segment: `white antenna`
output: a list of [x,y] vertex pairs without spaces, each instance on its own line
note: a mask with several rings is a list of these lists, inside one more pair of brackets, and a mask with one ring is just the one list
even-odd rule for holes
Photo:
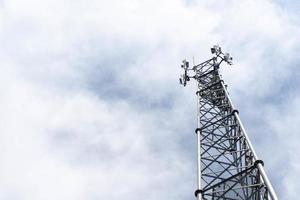
[[195,66],[195,60],[193,55],[193,66]]

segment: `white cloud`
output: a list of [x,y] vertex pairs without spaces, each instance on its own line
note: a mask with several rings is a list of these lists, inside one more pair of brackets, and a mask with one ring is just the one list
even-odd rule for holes
[[291,96],[287,96],[288,99],[290,99],[288,104],[282,104],[280,110],[275,108],[269,110],[268,115],[268,121],[270,125],[272,131],[278,138],[281,143],[277,145],[282,148],[274,148],[272,153],[283,154],[282,156],[278,157],[279,161],[278,163],[282,163],[281,167],[285,174],[283,177],[282,184],[283,190],[288,192],[285,197],[287,199],[297,199],[297,191],[299,191],[300,187],[296,178],[300,172],[299,146],[299,133],[298,129],[299,119],[298,115],[300,107],[299,97]]
[[[177,78],[181,72],[179,67],[181,59],[195,56],[196,62],[210,57],[208,48],[215,43],[224,44],[224,49],[232,51],[237,66],[222,69],[233,97],[245,112],[251,113],[253,104],[259,99],[261,107],[270,103],[267,108],[261,109],[269,113],[280,113],[282,108],[277,106],[276,102],[263,102],[264,99],[281,92],[278,84],[283,85],[292,76],[295,68],[299,28],[290,18],[288,13],[271,1],[218,1],[204,2],[171,0],[159,1],[148,0],[138,1],[36,1],[5,1],[0,9],[1,44],[0,51],[1,80],[0,117],[0,161],[5,164],[0,165],[0,199],[120,199],[140,199],[191,198],[195,179],[193,151],[194,107],[194,86],[183,89],[177,84]],[[273,129],[278,138],[282,138],[281,131],[284,127],[277,124],[290,124],[297,114],[284,113],[286,119],[283,123],[276,118],[270,118],[271,124],[264,121],[256,124],[267,129]],[[290,173],[283,181],[287,184],[294,184],[286,193],[278,187],[278,192],[292,198],[298,187],[291,174],[299,174],[298,165],[289,163]],[[295,155],[298,137],[295,133],[292,138],[296,145],[290,146],[288,138],[280,140],[288,153],[290,159],[295,159]],[[274,140],[261,142],[253,145],[275,145]],[[250,101],[249,105],[241,104],[246,99]],[[249,117],[262,117],[259,113]]]

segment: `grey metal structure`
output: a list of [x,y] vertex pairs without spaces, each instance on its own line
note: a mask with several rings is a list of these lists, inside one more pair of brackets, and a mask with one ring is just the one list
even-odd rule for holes
[[198,126],[196,130],[197,137],[198,159],[198,186],[195,195],[198,200],[278,200],[276,195],[263,167],[263,162],[259,160],[248,137],[239,117],[238,112],[234,107],[230,99],[226,88],[219,72],[219,68],[222,63],[232,64],[232,57],[228,54],[223,53],[220,47],[216,45],[211,50],[213,58],[194,66],[190,67],[188,62],[184,60],[182,66],[184,73],[180,79],[180,83],[185,86],[188,81],[192,79],[196,79],[198,86],[197,96],[198,108]]

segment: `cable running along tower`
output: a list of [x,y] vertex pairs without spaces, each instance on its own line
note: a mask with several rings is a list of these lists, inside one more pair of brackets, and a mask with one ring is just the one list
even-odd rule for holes
[[219,72],[219,68],[222,63],[232,64],[232,57],[227,53],[222,53],[220,46],[215,46],[210,50],[214,57],[190,68],[188,61],[184,60],[181,66],[184,70],[184,74],[180,77],[180,83],[185,86],[190,79],[195,79],[198,85],[197,98],[198,105],[197,108],[197,118],[198,126],[196,130],[197,138],[197,154],[198,172],[197,189],[194,194],[198,200],[278,200],[278,199],[266,174],[263,167],[263,161],[258,159],[239,117],[238,112],[234,107],[230,99],[225,85]]

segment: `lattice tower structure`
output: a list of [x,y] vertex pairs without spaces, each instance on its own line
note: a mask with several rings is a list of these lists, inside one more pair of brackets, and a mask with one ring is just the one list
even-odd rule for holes
[[232,64],[232,57],[227,53],[223,53],[220,47],[216,45],[211,50],[213,58],[190,68],[188,61],[184,60],[182,66],[184,73],[180,79],[180,83],[186,86],[187,82],[192,79],[196,80],[198,85],[197,98],[197,104],[198,126],[196,130],[197,138],[197,154],[198,172],[197,189],[194,196],[199,200],[278,200],[273,188],[263,168],[264,164],[257,156],[244,128],[239,116],[239,112],[234,107],[228,93],[227,88],[220,74],[219,68],[222,63]]

